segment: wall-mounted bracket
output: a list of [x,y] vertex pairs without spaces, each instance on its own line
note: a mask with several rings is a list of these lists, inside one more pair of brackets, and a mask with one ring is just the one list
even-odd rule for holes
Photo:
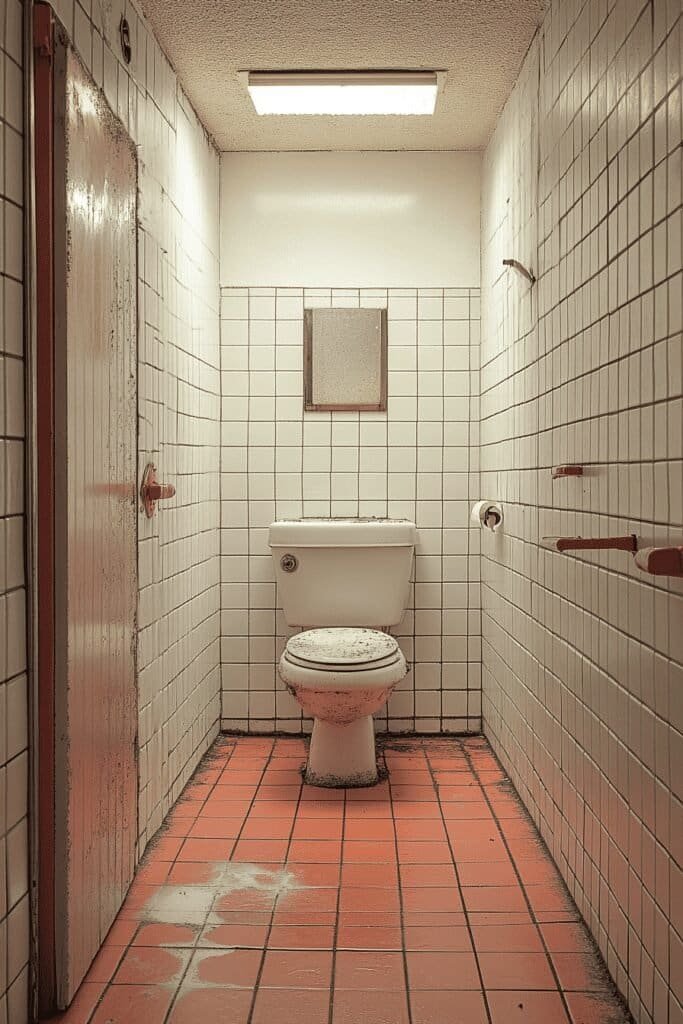
[[559,552],[574,550],[623,550],[633,553],[637,551],[637,536],[632,534],[628,536],[600,538],[566,537],[543,537],[541,541],[543,546]]
[[650,574],[664,576],[683,577],[683,546],[639,548],[637,535],[633,534],[625,536],[602,538],[560,537],[541,537],[541,546],[559,552],[582,550],[625,550],[633,555],[636,566],[641,570]]
[[502,261],[504,266],[513,268],[523,276],[533,285],[536,281],[536,276],[519,261],[515,259],[505,259]]
[[162,484],[158,482],[156,474],[157,472],[156,467],[153,463],[148,463],[144,471],[140,491],[140,496],[147,518],[151,518],[154,515],[157,501],[162,500],[169,499],[175,496],[176,491],[174,486],[170,484]]
[[639,569],[650,574],[683,577],[683,546],[675,547],[649,547],[639,550],[635,555],[635,562]]

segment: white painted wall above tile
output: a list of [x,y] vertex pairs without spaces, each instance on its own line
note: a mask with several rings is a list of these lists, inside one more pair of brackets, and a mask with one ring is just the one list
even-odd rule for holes
[[299,286],[304,280],[308,287],[479,287],[480,153],[405,153],[395,152],[349,153],[315,153],[225,153],[221,159],[221,285],[226,286],[252,286],[257,282],[280,287]]

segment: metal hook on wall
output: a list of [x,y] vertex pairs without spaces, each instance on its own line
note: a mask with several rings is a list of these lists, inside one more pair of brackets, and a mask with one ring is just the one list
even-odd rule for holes
[[533,285],[536,281],[535,275],[522,264],[522,263],[515,259],[505,259],[502,261],[504,266],[510,267],[518,271],[523,276]]

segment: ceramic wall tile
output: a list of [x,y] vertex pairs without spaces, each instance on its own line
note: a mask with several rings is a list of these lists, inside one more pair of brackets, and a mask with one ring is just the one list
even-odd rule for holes
[[[221,311],[223,406],[230,419],[224,432],[221,493],[223,585],[222,723],[229,730],[302,732],[311,728],[277,676],[277,663],[289,634],[278,605],[266,530],[273,519],[291,516],[397,516],[416,520],[419,536],[409,608],[396,632],[412,668],[377,719],[377,728],[394,732],[472,731],[480,728],[479,593],[467,584],[478,579],[479,532],[470,529],[468,510],[472,497],[471,381],[466,370],[478,368],[478,349],[469,346],[479,314],[479,289],[302,289],[222,288]],[[314,305],[388,308],[388,412],[303,413],[303,309]],[[457,370],[444,374],[446,323],[460,323]],[[239,424],[245,444],[238,444],[232,425]],[[464,613],[458,617],[449,613],[456,607]]]
[[17,1006],[17,1021],[26,1020],[26,994],[28,963],[28,748],[26,614],[26,597],[24,563],[24,405],[23,268],[23,98],[22,5],[16,0],[0,5],[0,59],[3,68],[4,88],[0,90],[0,135],[5,162],[0,175],[0,222],[4,230],[0,271],[0,743],[0,1006]]
[[[220,656],[219,505],[220,405],[218,247],[218,156],[177,83],[176,77],[141,15],[129,2],[126,7],[133,43],[133,61],[126,67],[120,54],[118,27],[122,6],[79,5],[72,0],[55,0],[54,8],[82,58],[136,143],[139,157],[140,221],[139,264],[139,350],[140,468],[151,459],[177,488],[177,496],[153,521],[139,520],[140,604],[138,661],[140,670],[139,742],[140,746],[139,854],[154,833],[219,728]],[[5,87],[0,93],[0,130],[3,134],[4,170],[0,177],[0,208],[5,234],[0,276],[2,335],[0,339],[0,720],[7,723],[0,744],[2,791],[11,783],[13,800],[0,802],[1,952],[0,1012],[18,1024],[28,1019],[28,882],[26,796],[27,725],[26,610],[24,571],[23,409],[22,238],[22,17],[31,8],[13,0],[0,4],[0,37]]]
[[[541,536],[608,536],[635,533],[642,544],[681,544],[683,459],[681,380],[683,361],[681,302],[681,4],[668,2],[553,0],[485,155],[482,217],[481,490],[505,503],[505,531],[495,538],[482,533],[483,727],[538,824],[637,1021],[666,1024],[683,1019],[679,976],[683,719],[683,587],[680,580],[644,575],[626,552],[559,555],[539,546]],[[584,476],[552,480],[551,467],[570,462],[585,466]],[[535,286],[501,263],[517,258],[537,276]]]

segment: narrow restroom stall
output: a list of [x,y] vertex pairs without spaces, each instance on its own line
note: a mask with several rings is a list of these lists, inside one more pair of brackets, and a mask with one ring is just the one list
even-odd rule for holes
[[[334,0],[202,4],[195,0],[127,0],[6,0],[0,7],[2,133],[0,310],[6,335],[20,280],[18,190],[8,142],[17,131],[18,11],[39,14],[25,48],[35,59],[35,182],[37,262],[37,366],[26,323],[28,506],[21,471],[24,409],[10,399],[24,367],[21,347],[6,340],[0,370],[0,649],[0,835],[0,1024],[617,1024],[683,1024],[681,579],[645,576],[624,550],[562,554],[547,543],[553,536],[595,542],[622,535],[682,552],[682,0],[487,0],[483,4]],[[394,637],[410,668],[374,722],[379,781],[372,786],[310,784],[310,711],[284,686],[280,660],[301,625],[338,628],[334,620],[287,619],[279,573],[305,569],[289,546],[273,563],[271,523],[315,519],[408,519],[417,529],[410,597]],[[306,401],[306,320],[373,309],[387,328],[378,407]],[[368,106],[339,111],[333,90],[413,76],[433,78],[434,112]],[[37,658],[25,663],[20,531],[28,532],[27,596],[37,614]],[[147,518],[139,487],[150,462],[177,493]],[[27,761],[34,763],[32,865],[20,797]],[[495,532],[471,514],[480,501],[504,508]],[[291,84],[333,91],[292,109]],[[21,723],[20,690],[35,694],[34,731]],[[262,89],[285,90],[264,114]],[[41,1006],[30,1006],[30,968]],[[31,94],[24,126],[33,135]]]
[[131,883],[135,865],[137,798],[136,610],[137,606],[136,421],[136,288],[137,157],[130,137],[93,82],[46,4],[35,7],[36,61],[36,190],[38,223],[37,366],[38,515],[39,751],[38,879],[39,973],[41,1010],[68,1006],[104,939]]

